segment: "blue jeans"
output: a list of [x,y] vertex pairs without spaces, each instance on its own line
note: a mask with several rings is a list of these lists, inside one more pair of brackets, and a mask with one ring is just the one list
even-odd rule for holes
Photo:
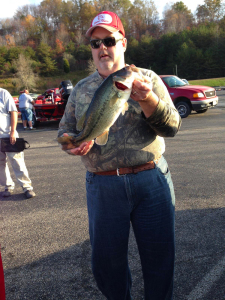
[[174,260],[175,254],[174,220],[175,214],[175,198],[172,180],[170,174],[166,160],[163,156],[154,169],[132,174],[120,176],[107,176],[97,175],[93,173],[87,172],[86,177],[86,183],[87,199],[89,222],[89,230],[92,249],[92,270],[98,286],[107,299],[112,300],[131,300],[131,288],[132,282],[130,270],[128,264],[128,244],[130,224],[132,224],[140,256],[144,281],[145,297],[146,300],[171,300],[173,292]]
[[28,108],[20,108],[21,116],[22,120],[32,121],[33,114],[32,109]]

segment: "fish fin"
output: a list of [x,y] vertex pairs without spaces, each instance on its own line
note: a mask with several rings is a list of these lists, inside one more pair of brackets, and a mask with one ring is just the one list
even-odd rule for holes
[[81,118],[79,120],[76,125],[76,129],[79,131],[82,131],[84,127],[84,123],[86,118],[86,111]]
[[128,109],[128,105],[129,107],[128,102],[125,102],[124,106],[122,110],[122,114],[123,116]]
[[108,139],[108,134],[109,130],[106,130],[103,134],[99,136],[95,139],[95,143],[99,145],[105,145],[107,143]]

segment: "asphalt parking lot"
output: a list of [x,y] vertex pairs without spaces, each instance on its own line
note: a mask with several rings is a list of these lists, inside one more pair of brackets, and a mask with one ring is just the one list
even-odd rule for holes
[[[62,152],[56,142],[58,122],[46,122],[41,124],[36,131],[23,131],[21,122],[18,126],[20,136],[28,140],[31,146],[25,153],[25,161],[37,196],[32,199],[25,199],[21,189],[16,182],[15,195],[6,199],[1,198],[0,206],[2,235],[1,240],[1,249],[5,273],[6,295],[8,300],[101,300],[105,299],[98,290],[91,273],[90,262],[90,248],[85,193],[85,170],[78,157],[69,156]],[[218,91],[219,103],[217,107],[209,109],[205,114],[192,113],[189,117],[183,120],[181,129],[175,138],[166,138],[166,151],[165,156],[169,164],[176,192],[176,262],[174,300],[225,300],[225,183],[225,91]],[[143,300],[143,286],[140,263],[133,233],[131,232],[130,240],[129,255],[130,266],[133,278],[133,286],[132,291],[134,300]]]

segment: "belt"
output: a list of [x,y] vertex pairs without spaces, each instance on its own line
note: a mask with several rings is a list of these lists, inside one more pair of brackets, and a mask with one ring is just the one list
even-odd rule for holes
[[136,166],[122,168],[118,168],[115,170],[106,171],[98,172],[94,172],[94,174],[101,175],[117,175],[117,176],[129,174],[136,174],[139,172],[147,170],[154,169],[155,168],[155,164],[157,164],[159,159],[158,159],[154,161],[150,161],[144,164]]

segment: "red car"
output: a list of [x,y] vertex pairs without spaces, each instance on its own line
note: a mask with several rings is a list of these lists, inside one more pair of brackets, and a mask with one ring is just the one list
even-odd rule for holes
[[216,96],[216,92],[214,88],[206,86],[190,85],[186,84],[183,80],[176,76],[172,75],[160,75],[160,77],[167,88],[172,100],[180,115],[183,118],[187,117],[192,111],[196,111],[198,113],[202,113],[207,112],[208,108],[216,106],[218,103],[218,97]]

